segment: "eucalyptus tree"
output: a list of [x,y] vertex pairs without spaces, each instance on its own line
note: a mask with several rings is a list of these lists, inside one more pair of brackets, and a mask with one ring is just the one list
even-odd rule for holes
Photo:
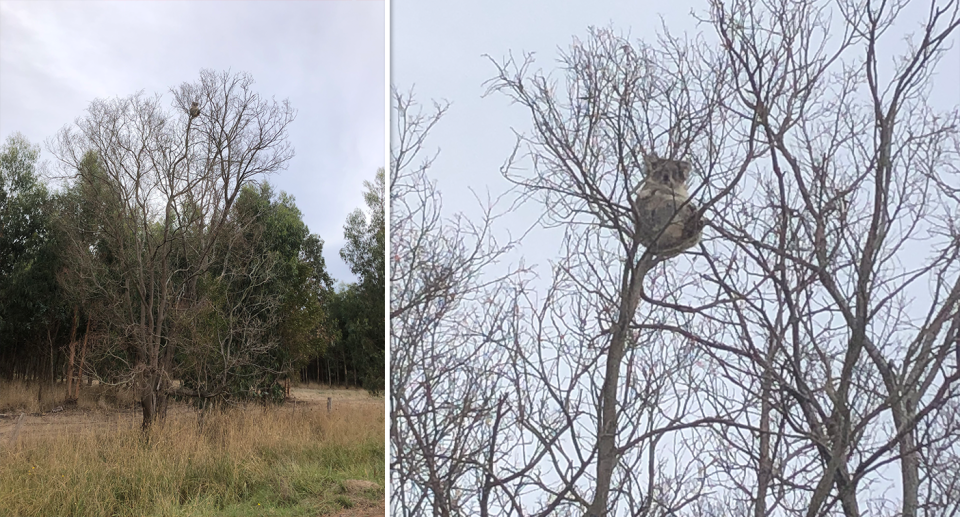
[[[172,369],[176,355],[186,343],[171,333],[177,317],[194,310],[198,299],[198,281],[215,261],[215,252],[225,232],[234,203],[245,186],[283,168],[294,154],[286,135],[296,113],[288,102],[264,98],[253,90],[253,79],[248,75],[203,70],[197,82],[183,84],[172,90],[168,110],[161,95],[148,96],[141,92],[127,97],[93,100],[85,115],[60,131],[50,146],[64,169],[79,184],[87,186],[106,212],[97,222],[97,245],[91,246],[82,238],[86,229],[77,227],[69,246],[72,263],[67,281],[83,288],[89,298],[99,300],[101,324],[110,329],[112,356],[121,368],[116,381],[134,384],[142,404],[144,430],[165,413],[167,398],[173,389]],[[190,108],[195,101],[199,105],[200,115],[191,117]],[[83,160],[94,160],[94,167]]]
[[364,200],[368,210],[356,209],[350,214],[344,227],[345,246],[340,250],[340,255],[359,279],[355,290],[351,289],[344,293],[343,301],[355,296],[353,314],[343,323],[346,331],[342,335],[356,351],[355,357],[363,359],[354,364],[360,371],[363,385],[373,392],[381,392],[384,386],[385,364],[386,273],[385,268],[385,184],[384,169],[377,171],[373,182],[364,181]]
[[56,282],[56,275],[59,264],[53,214],[55,203],[39,173],[38,167],[40,147],[32,144],[20,132],[9,136],[0,149],[0,337],[0,364],[0,376],[53,377],[55,363],[53,341],[58,341],[64,331],[67,310]]
[[[471,248],[441,216],[434,187],[411,158],[440,116],[418,116],[397,96],[399,139],[390,174],[397,178],[394,231],[392,419],[394,498],[408,514],[769,516],[958,515],[960,410],[960,196],[960,106],[936,106],[929,97],[938,67],[960,25],[958,2],[755,1],[709,2],[700,20],[716,34],[678,38],[664,31],[655,42],[631,41],[610,29],[594,29],[561,52],[558,76],[538,70],[531,54],[496,61],[489,91],[503,93],[531,116],[502,171],[530,203],[538,200],[543,222],[564,232],[548,286],[501,279],[473,265]],[[690,160],[695,170],[692,192],[707,221],[700,246],[666,261],[639,246],[631,198],[642,178],[644,154]]]

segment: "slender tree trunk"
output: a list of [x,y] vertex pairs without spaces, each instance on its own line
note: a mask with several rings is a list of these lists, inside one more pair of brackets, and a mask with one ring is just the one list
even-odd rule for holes
[[49,327],[48,327],[47,331],[48,337],[48,341],[50,352],[50,382],[52,386],[55,382],[54,355],[54,350],[53,343]]
[[[589,517],[604,517],[607,513],[610,487],[614,470],[619,459],[616,443],[618,424],[617,393],[619,384],[619,375],[630,324],[638,306],[644,277],[653,263],[653,259],[647,258],[624,270],[624,277],[621,289],[621,304],[619,317],[613,332],[607,357],[605,374],[600,401],[600,412],[598,424],[598,445],[596,488],[593,500],[585,514]],[[627,264],[632,263],[637,249],[636,244],[632,253],[628,254]]]
[[141,400],[143,420],[142,425],[142,432],[148,432],[156,418],[156,395],[155,391],[151,385],[151,378],[144,378],[144,384],[141,388]]
[[920,480],[919,477],[919,457],[915,442],[914,432],[912,431],[905,434],[900,441],[901,467],[901,472],[903,489],[902,517],[917,517],[919,503],[918,496]]
[[[902,488],[902,500],[901,517],[918,517],[919,502],[918,495],[920,482],[919,477],[919,457],[916,442],[916,430],[912,429],[904,434],[899,440],[900,465]],[[899,393],[901,400],[896,402],[891,411],[896,428],[901,429],[915,420],[916,411],[915,394],[910,388],[904,387],[903,391]],[[893,394],[898,394],[896,389],[889,389]]]
[[85,359],[85,355],[87,350],[88,339],[90,331],[90,321],[88,317],[85,333],[81,350],[80,359],[74,396],[75,401],[79,399],[79,393],[81,388],[83,371]]
[[756,499],[754,509],[754,517],[766,517],[766,497],[772,475],[772,461],[770,455],[770,413],[771,409],[769,399],[769,380],[765,377],[761,391],[761,405],[759,447],[758,469],[757,476],[758,483]]
[[76,344],[76,331],[78,324],[78,307],[74,306],[74,310],[73,319],[71,328],[69,346],[69,352],[66,376],[66,397],[68,401],[74,400],[73,398],[73,393],[72,384],[74,372],[74,364]]

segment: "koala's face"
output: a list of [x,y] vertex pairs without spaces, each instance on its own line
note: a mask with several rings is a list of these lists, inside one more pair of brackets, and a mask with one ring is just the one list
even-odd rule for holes
[[647,178],[659,183],[671,186],[675,186],[684,185],[688,179],[692,167],[689,162],[677,160],[662,159],[654,156],[646,157],[646,174]]

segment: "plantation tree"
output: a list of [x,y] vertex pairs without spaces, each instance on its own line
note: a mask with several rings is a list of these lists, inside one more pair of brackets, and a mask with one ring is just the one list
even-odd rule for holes
[[203,302],[193,311],[179,314],[175,336],[182,336],[181,357],[174,367],[185,388],[175,393],[197,397],[202,406],[212,403],[217,406],[253,397],[277,401],[284,397],[279,381],[304,364],[320,345],[317,341],[325,337],[326,312],[321,302],[330,283],[322,259],[318,263],[315,256],[304,257],[302,249],[307,244],[310,253],[322,249],[322,241],[315,235],[311,236],[292,197],[284,193],[276,195],[270,184],[245,186],[235,203],[210,267],[198,284],[198,295]]
[[[87,349],[101,345],[109,351],[116,340],[110,326],[99,324],[108,320],[109,306],[104,303],[108,301],[105,297],[91,297],[86,282],[76,281],[81,273],[91,278],[94,274],[101,274],[100,283],[110,278],[107,269],[115,252],[103,231],[108,224],[120,217],[119,207],[112,203],[103,193],[108,186],[108,180],[99,165],[96,153],[89,150],[82,158],[78,173],[88,181],[75,181],[55,196],[51,211],[57,241],[64,244],[57,249],[61,267],[57,273],[57,280],[64,302],[71,307],[70,333],[68,338],[67,383],[68,399],[78,397],[79,381],[74,392],[70,389],[74,371],[96,375],[99,364],[85,361]],[[115,361],[109,359],[103,366],[107,371],[107,377],[112,380],[117,367]],[[83,343],[80,349],[80,364],[76,364],[78,327],[83,330]],[[97,250],[94,255],[89,250]],[[95,260],[99,257],[107,260]]]
[[[832,19],[826,2],[714,2],[704,20],[718,31],[717,45],[662,35],[655,44],[633,43],[609,30],[593,30],[561,56],[563,81],[533,71],[533,58],[500,62],[490,86],[529,111],[534,124],[504,169],[506,177],[543,205],[544,221],[564,229],[563,254],[554,261],[553,280],[546,288],[511,280],[490,285],[496,295],[472,298],[443,272],[446,241],[422,228],[442,228],[429,183],[402,191],[395,254],[393,413],[395,501],[413,514],[710,515],[958,515],[960,412],[960,231],[957,226],[960,143],[957,107],[938,112],[926,97],[938,58],[958,25],[958,3],[927,3],[918,33],[891,63],[879,58],[903,38],[905,5],[840,2]],[[692,160],[696,174],[691,191],[709,221],[701,246],[667,262],[645,251],[633,236],[637,218],[628,201],[641,179],[643,153]],[[402,141],[417,146],[436,118],[411,116],[396,98]],[[392,173],[404,184],[404,161],[394,158]],[[422,274],[411,266],[435,258]],[[470,319],[470,311],[491,317]]]
[[376,383],[372,386],[367,384],[366,373],[371,364],[370,349],[373,345],[374,336],[370,327],[368,318],[369,306],[363,292],[357,284],[339,284],[336,290],[327,297],[328,307],[333,324],[336,338],[324,352],[324,358],[328,365],[333,365],[331,384],[334,378],[340,380],[343,385],[366,386],[376,391],[383,388]]
[[[110,217],[98,220],[97,246],[87,246],[78,227],[69,246],[72,264],[69,281],[84,288],[88,299],[99,300],[101,324],[112,330],[115,359],[123,368],[118,380],[135,384],[142,404],[144,430],[165,413],[167,398],[172,389],[172,366],[185,341],[171,334],[177,316],[196,308],[200,280],[213,264],[233,206],[244,186],[268,174],[281,170],[294,153],[286,139],[288,127],[296,115],[288,103],[265,99],[252,90],[253,80],[249,75],[202,71],[198,83],[185,83],[172,91],[171,112],[162,108],[162,96],[149,97],[141,93],[124,98],[93,101],[87,114],[60,132],[52,145],[54,153],[79,184],[86,185]],[[188,107],[195,101],[199,103],[200,115],[191,118]]]
[[360,278],[357,287],[358,303],[357,310],[347,323],[350,330],[349,339],[365,359],[360,367],[364,386],[373,391],[382,391],[384,383],[385,341],[384,327],[385,311],[385,206],[384,202],[385,186],[384,170],[380,168],[377,172],[374,183],[364,181],[365,188],[364,199],[367,206],[367,214],[358,208],[349,215],[344,228],[344,235],[347,242],[340,252],[341,257],[349,264],[352,272]]
[[51,200],[46,188],[38,176],[37,166],[40,150],[38,146],[31,145],[22,134],[16,133],[8,137],[0,150],[0,337],[0,376],[10,378],[16,375],[27,377],[38,377],[45,368],[48,376],[53,377],[52,339],[59,338],[61,324],[67,317],[61,294],[55,282],[59,259],[50,211]]

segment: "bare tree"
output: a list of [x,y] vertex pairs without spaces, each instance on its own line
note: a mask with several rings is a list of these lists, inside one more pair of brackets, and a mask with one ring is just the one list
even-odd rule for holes
[[391,445],[392,507],[408,515],[458,515],[464,507],[460,488],[473,482],[478,466],[488,464],[489,415],[504,411],[504,400],[498,396],[496,382],[489,377],[482,361],[492,342],[504,334],[507,310],[490,301],[502,299],[516,272],[481,280],[481,272],[498,261],[515,243],[500,244],[493,238],[491,225],[497,217],[491,205],[480,224],[473,224],[461,215],[449,220],[441,215],[441,196],[426,174],[434,158],[421,156],[427,135],[448,108],[436,103],[433,112],[425,114],[412,97],[393,91],[395,115],[390,174],[391,226]]
[[[95,245],[90,246],[82,229],[75,232],[69,281],[81,287],[103,307],[97,322],[113,329],[113,360],[123,366],[120,381],[134,383],[140,393],[145,430],[165,412],[167,397],[172,388],[171,373],[180,340],[171,338],[172,319],[195,304],[198,278],[209,268],[234,202],[243,187],[261,176],[281,170],[294,154],[285,136],[296,114],[288,103],[265,99],[253,91],[250,75],[202,71],[198,83],[186,83],[172,91],[173,115],[161,108],[161,96],[147,97],[142,92],[126,98],[93,101],[86,116],[79,118],[73,127],[64,128],[52,144],[54,154],[99,203]],[[197,100],[204,106],[201,114],[192,117],[188,108]]]
[[[395,332],[417,327],[424,338],[392,342],[394,356],[409,361],[394,371],[394,505],[411,514],[599,515],[846,515],[958,515],[959,474],[948,466],[957,460],[960,341],[960,136],[957,107],[937,112],[925,98],[938,60],[958,25],[958,4],[931,2],[903,55],[886,66],[877,50],[902,37],[907,3],[838,2],[834,18],[825,2],[713,2],[703,21],[717,29],[718,44],[663,35],[655,44],[633,43],[609,30],[596,29],[561,55],[562,81],[534,70],[532,57],[499,61],[489,90],[506,94],[531,114],[533,130],[522,135],[503,172],[527,199],[542,202],[545,226],[563,229],[562,249],[546,287],[524,275],[488,285],[491,296],[434,300],[427,311],[393,322]],[[692,195],[708,223],[700,247],[667,262],[639,245],[631,199],[642,175],[645,154],[692,161],[696,175]],[[417,226],[443,228],[438,209],[422,210],[436,196],[427,188],[392,193],[412,206],[393,214],[425,213],[393,234],[420,237],[394,243],[394,270],[403,274],[427,245],[441,241],[416,232]],[[398,118],[417,130],[429,129],[437,118],[411,117],[398,97]],[[403,296],[393,293],[394,314],[403,316]],[[425,295],[401,281],[399,293]],[[422,143],[422,131],[400,141]]]
[[[730,487],[752,502],[754,515],[792,514],[801,515],[949,515],[960,511],[946,496],[957,484],[957,472],[945,476],[940,461],[955,455],[959,429],[954,416],[960,381],[958,335],[960,328],[960,242],[957,221],[960,156],[957,107],[938,113],[926,98],[938,60],[960,23],[957,2],[838,2],[774,2],[757,5],[752,2],[713,2],[708,21],[716,28],[734,84],[724,108],[752,127],[751,141],[762,153],[749,163],[752,195],[733,198],[716,210],[715,225],[724,243],[707,256],[710,267],[705,279],[741,301],[703,316],[730,323],[725,337],[706,344],[742,397],[755,403],[751,417],[764,432],[754,437],[728,435],[720,440],[739,452],[729,456]],[[889,61],[883,54],[904,38],[903,52]],[[915,14],[919,26],[911,36],[904,27]]]
[[665,515],[702,507],[708,464],[696,464],[703,453],[703,442],[695,438],[699,428],[731,422],[736,408],[721,406],[693,411],[699,391],[709,389],[709,380],[696,371],[691,350],[675,337],[692,322],[677,310],[638,310],[643,300],[661,300],[683,290],[689,279],[674,278],[663,259],[642,247],[644,236],[637,232],[640,214],[633,210],[631,200],[639,185],[647,156],[654,154],[680,160],[690,157],[702,175],[694,196],[704,199],[704,210],[735,188],[744,170],[718,166],[721,158],[732,164],[728,132],[731,127],[720,108],[726,74],[718,58],[701,42],[690,42],[665,36],[658,45],[634,44],[608,29],[593,29],[586,41],[577,41],[560,57],[566,74],[562,85],[546,74],[531,72],[532,57],[497,64],[499,75],[491,81],[491,91],[503,92],[531,113],[534,131],[518,136],[518,151],[524,149],[533,169],[505,167],[505,176],[541,200],[552,223],[565,227],[562,257],[554,268],[554,281],[536,317],[530,343],[518,346],[513,354],[530,358],[514,374],[517,383],[534,370],[541,386],[517,390],[530,395],[526,403],[535,408],[540,397],[552,398],[549,415],[541,413],[524,424],[533,435],[546,432],[538,445],[560,480],[539,485],[551,498],[541,511],[583,508],[588,515],[629,512],[638,515]]
[[[709,387],[703,374],[694,371],[693,347],[671,348],[664,330],[680,325],[668,310],[638,321],[637,308],[645,292],[643,282],[652,270],[658,281],[645,294],[662,296],[678,288],[665,268],[654,269],[663,258],[645,252],[635,234],[636,216],[629,199],[639,185],[645,152],[677,157],[719,142],[711,139],[723,75],[707,68],[696,81],[681,82],[676,70],[686,65],[681,42],[671,40],[665,49],[636,48],[610,31],[592,31],[590,41],[578,43],[562,58],[570,74],[562,103],[547,76],[524,77],[531,62],[499,64],[500,75],[492,85],[532,111],[535,133],[521,138],[534,165],[532,176],[515,176],[510,161],[506,175],[522,189],[522,199],[538,196],[546,210],[544,222],[565,227],[562,254],[553,269],[553,280],[540,295],[534,278],[514,275],[509,282],[494,281],[480,298],[450,297],[455,303],[434,303],[439,311],[400,321],[406,284],[394,284],[393,406],[396,506],[416,515],[430,508],[435,515],[489,515],[606,514],[611,507],[641,515],[664,515],[702,506],[704,464],[685,461],[704,452],[698,440],[687,440],[680,432],[729,420],[724,406],[692,419],[687,411],[697,391]],[[421,209],[435,196],[419,196],[393,185],[393,195],[412,203],[414,209],[394,210],[394,221],[403,220],[406,213],[426,213],[420,220],[437,225],[438,211]],[[402,242],[394,242],[395,271],[408,271],[403,262],[418,257],[425,264],[449,264]],[[435,119],[410,117],[401,98],[396,100],[400,123],[415,128],[429,128]],[[397,337],[419,324],[429,338],[398,343]],[[458,285],[476,281],[482,270],[452,266],[449,271],[470,273]],[[412,231],[415,244],[442,242]],[[394,139],[403,142],[423,142],[418,134]],[[665,440],[684,439],[683,446],[662,447]],[[418,353],[406,368],[396,360]],[[411,428],[433,432],[427,442]],[[706,136],[702,139],[678,137],[691,132]],[[420,375],[396,376],[413,370]],[[393,236],[407,235],[394,227]],[[672,103],[662,95],[676,95]]]

